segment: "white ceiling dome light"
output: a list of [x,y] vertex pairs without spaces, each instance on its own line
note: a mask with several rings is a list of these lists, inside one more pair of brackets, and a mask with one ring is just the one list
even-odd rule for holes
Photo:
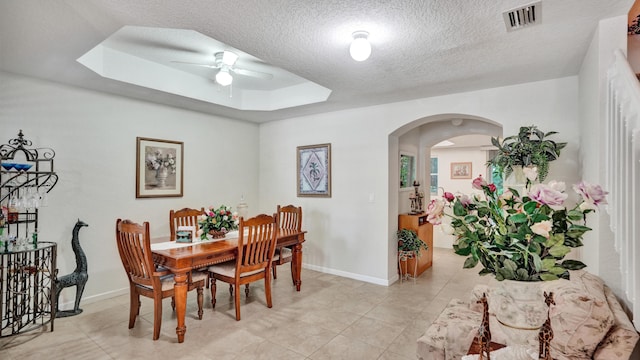
[[369,33],[365,31],[357,31],[352,34],[353,40],[350,46],[350,54],[352,58],[356,61],[363,61],[368,59],[371,53],[371,46],[368,40]]

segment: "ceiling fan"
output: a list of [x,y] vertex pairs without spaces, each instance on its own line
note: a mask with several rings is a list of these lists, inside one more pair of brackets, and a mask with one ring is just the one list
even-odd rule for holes
[[268,80],[273,79],[273,74],[236,67],[235,64],[239,57],[236,53],[225,50],[214,54],[214,63],[210,64],[194,63],[178,61],[171,61],[177,63],[206,67],[214,69],[219,69],[215,76],[215,79],[217,83],[223,86],[229,86],[233,81],[232,73],[234,74],[258,78]]

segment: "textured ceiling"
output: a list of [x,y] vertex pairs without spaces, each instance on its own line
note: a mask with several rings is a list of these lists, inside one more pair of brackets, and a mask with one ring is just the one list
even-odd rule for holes
[[[248,121],[261,122],[336,110],[574,75],[578,71],[599,19],[626,14],[634,0],[542,0],[542,24],[507,33],[501,12],[529,3],[525,0],[428,0],[416,1],[360,0],[356,1],[334,0],[218,0],[165,1],[159,0],[0,0],[0,70],[86,88]],[[331,94],[327,102],[271,111],[243,111],[104,78],[81,65],[75,60],[126,25],[194,30],[331,90]],[[366,62],[355,62],[349,56],[348,48],[352,31],[369,30],[373,51]],[[205,56],[192,47],[174,46],[176,54],[193,53]],[[162,47],[166,44],[152,42],[146,45]]]

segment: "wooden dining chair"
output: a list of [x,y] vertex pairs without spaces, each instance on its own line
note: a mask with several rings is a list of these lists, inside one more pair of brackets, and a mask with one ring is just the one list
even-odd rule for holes
[[[158,271],[153,263],[150,245],[149,223],[145,222],[141,225],[128,220],[118,219],[116,223],[116,241],[121,260],[129,280],[130,290],[130,308],[129,329],[133,328],[141,306],[140,295],[154,299],[154,325],[153,340],[159,339],[162,317],[162,299],[174,296],[174,276],[168,270]],[[197,289],[198,317],[202,320],[203,294],[203,289],[207,277],[206,273],[193,271],[189,277],[188,290]]]
[[270,267],[274,253],[278,230],[277,213],[273,216],[262,214],[246,220],[240,217],[237,255],[235,260],[210,266],[209,270],[212,304],[215,309],[216,297],[216,279],[230,284],[231,295],[235,297],[235,304],[236,320],[240,321],[240,294],[239,287],[244,284],[246,296],[249,296],[249,283],[264,279],[267,307],[272,308]]
[[[279,229],[284,230],[292,230],[300,232],[302,223],[302,207],[297,207],[293,205],[289,205],[282,207],[278,204],[277,209],[277,213],[279,220]],[[292,262],[292,249],[289,247],[276,247],[276,250],[272,264],[272,270],[274,279],[277,278],[276,266]],[[292,281],[294,281],[292,272]]]
[[176,233],[179,226],[190,226],[194,227],[195,231],[193,235],[195,238],[196,233],[199,228],[198,218],[205,213],[204,207],[199,210],[198,209],[186,208],[174,211],[175,210],[170,210],[170,227],[171,241],[176,241]]

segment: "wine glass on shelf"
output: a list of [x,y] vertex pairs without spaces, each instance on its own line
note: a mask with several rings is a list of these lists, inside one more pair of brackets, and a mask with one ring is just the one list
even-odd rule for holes
[[25,208],[29,211],[36,211],[34,210],[40,207],[40,197],[38,192],[37,191],[36,187],[32,186],[25,191],[27,192],[25,196],[24,195]]
[[31,164],[17,164],[17,163],[13,165],[14,169],[18,170],[19,171],[25,171],[29,170],[32,166]]
[[48,192],[50,187],[49,183],[38,188],[37,192],[38,192],[40,199],[40,207],[47,207],[48,205]]
[[8,162],[4,162],[1,164],[2,168],[3,168],[7,171],[11,170],[16,165],[13,163]]

